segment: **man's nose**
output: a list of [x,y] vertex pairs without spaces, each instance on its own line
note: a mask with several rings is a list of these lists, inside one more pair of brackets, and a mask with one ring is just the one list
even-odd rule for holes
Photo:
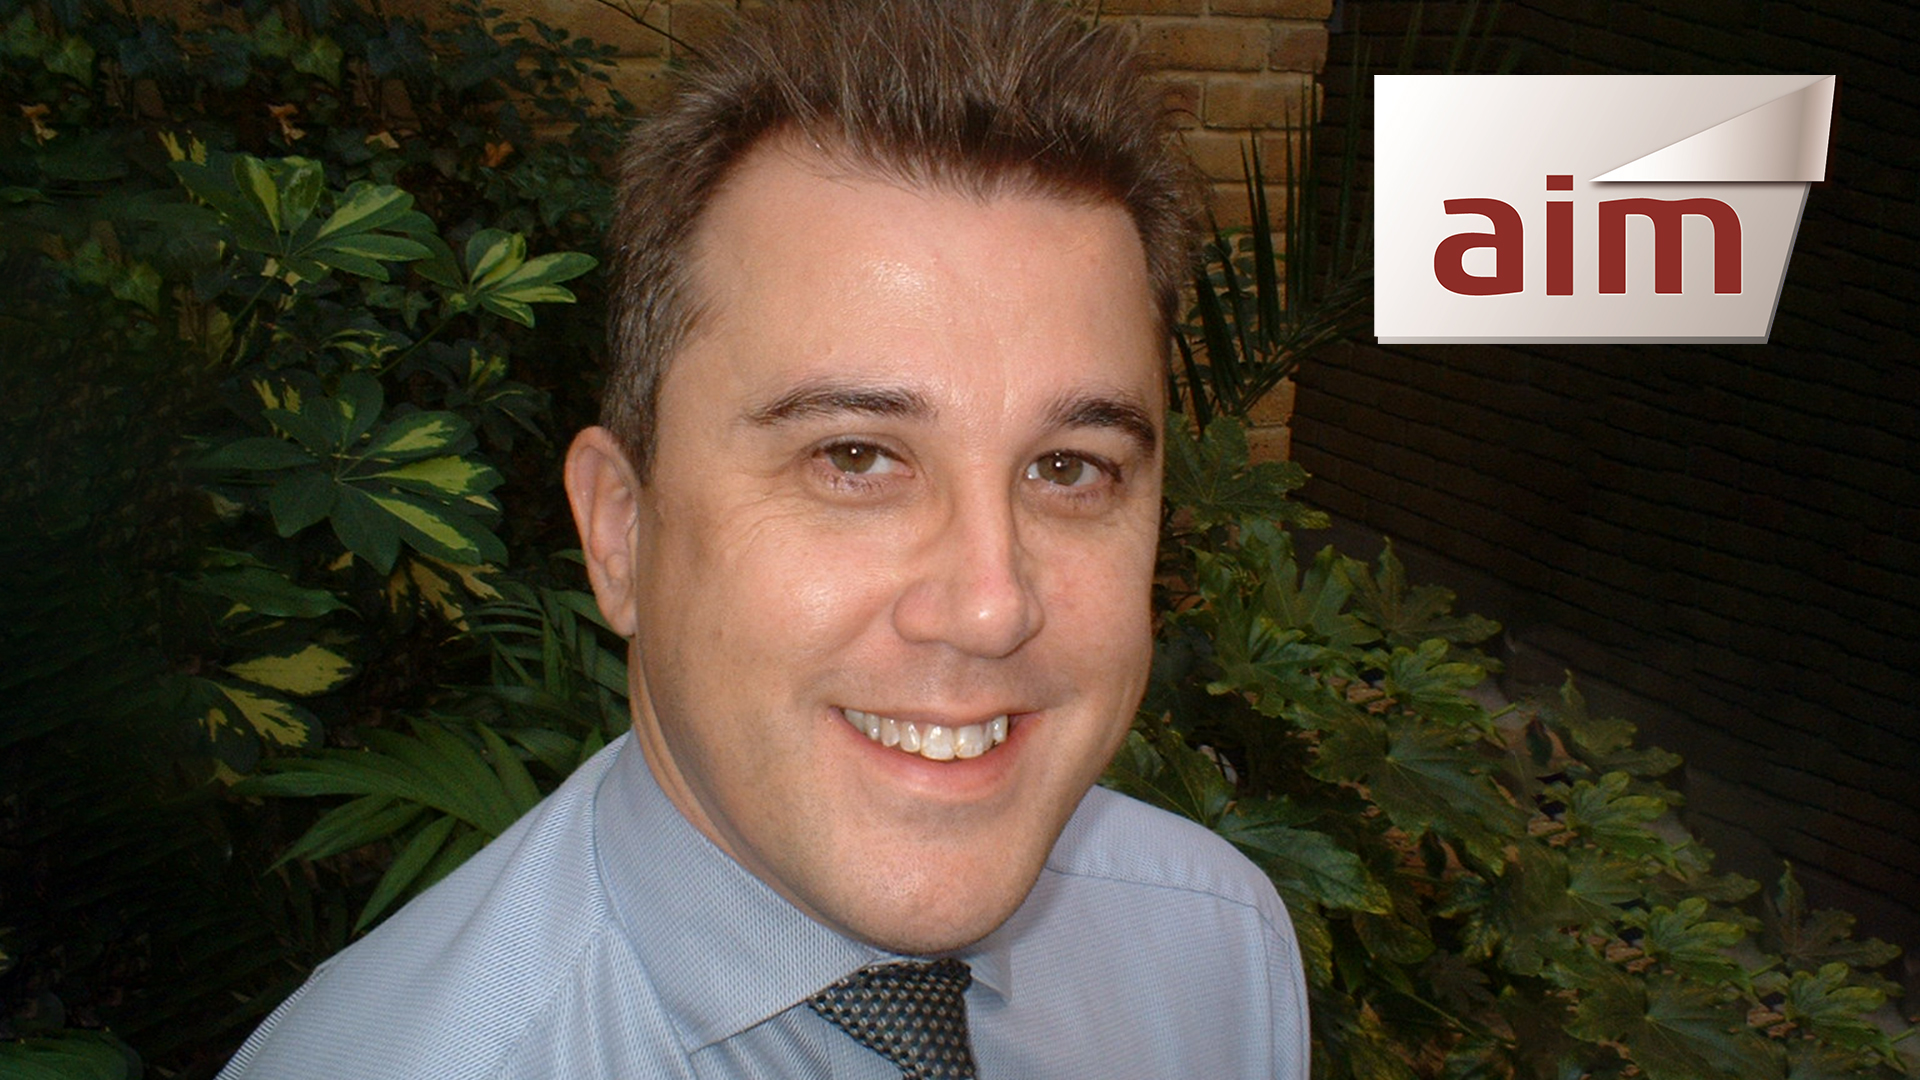
[[915,545],[916,555],[908,583],[895,602],[893,617],[896,630],[907,641],[944,644],[970,656],[994,658],[1010,655],[1038,633],[1044,622],[1043,604],[1035,576],[1039,568],[1034,554],[1022,542],[1020,525],[1009,494],[952,499],[938,519],[927,522],[928,533]]

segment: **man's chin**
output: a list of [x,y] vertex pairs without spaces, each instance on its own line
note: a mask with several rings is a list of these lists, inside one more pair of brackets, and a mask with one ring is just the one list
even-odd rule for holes
[[929,956],[951,953],[969,947],[999,929],[1021,905],[1039,874],[1038,864],[1031,874],[1008,876],[1002,869],[993,883],[983,886],[980,875],[955,875],[925,894],[910,888],[892,890],[857,905],[842,918],[828,920],[841,932],[881,949],[904,955]]

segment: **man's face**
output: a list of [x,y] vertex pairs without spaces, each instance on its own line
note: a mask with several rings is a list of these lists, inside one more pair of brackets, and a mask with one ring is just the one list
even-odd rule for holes
[[1023,901],[1064,823],[1123,737],[1142,692],[1150,655],[1149,594],[1159,515],[1163,353],[1139,240],[1120,206],[1017,194],[982,200],[847,172],[786,141],[751,152],[708,210],[696,242],[695,291],[707,306],[660,388],[656,456],[645,484],[629,480],[628,584],[598,588],[616,628],[632,631],[635,731],[663,788],[690,821],[736,860],[818,921],[887,949],[924,954],[959,948],[990,933]]

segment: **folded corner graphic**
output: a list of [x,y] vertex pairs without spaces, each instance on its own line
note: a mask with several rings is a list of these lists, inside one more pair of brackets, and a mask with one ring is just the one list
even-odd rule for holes
[[1594,182],[1812,182],[1825,180],[1836,77],[1826,76],[1798,91],[1786,95],[1592,178]]
[[1382,343],[1477,342],[1766,342],[1810,184],[1826,177],[1836,79],[1826,75],[1751,76],[1376,76],[1375,333]]

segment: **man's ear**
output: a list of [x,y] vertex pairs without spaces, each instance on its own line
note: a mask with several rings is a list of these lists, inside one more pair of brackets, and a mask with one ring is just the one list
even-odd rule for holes
[[612,630],[629,639],[637,630],[637,521],[642,494],[640,480],[622,445],[607,428],[596,426],[583,429],[572,442],[565,461],[564,481],[581,543],[590,582],[600,609]]

